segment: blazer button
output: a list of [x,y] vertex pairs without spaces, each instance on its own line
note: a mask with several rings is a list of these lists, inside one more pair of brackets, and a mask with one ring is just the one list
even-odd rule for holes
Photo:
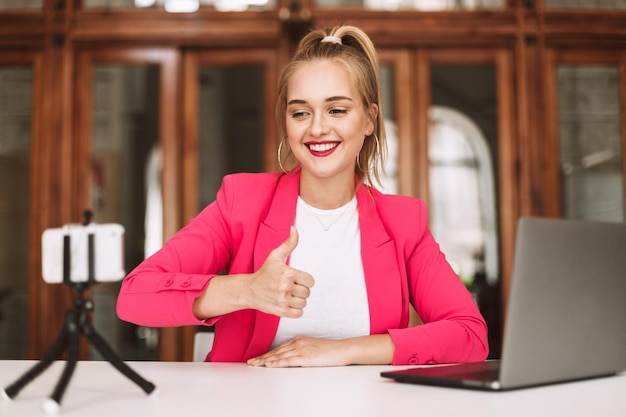
[[419,359],[417,357],[413,357],[409,359],[409,364],[411,365],[415,365],[419,364]]
[[190,286],[191,285],[191,281],[190,280],[186,280],[182,282],[181,282],[180,286],[185,288]]
[[173,279],[169,278],[171,279],[167,279],[164,283],[164,286],[169,287],[173,284]]

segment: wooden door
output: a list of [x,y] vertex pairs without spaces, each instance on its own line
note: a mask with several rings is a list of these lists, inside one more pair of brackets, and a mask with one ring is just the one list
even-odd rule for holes
[[418,47],[413,49],[383,49],[380,54],[382,67],[391,66],[392,87],[385,87],[385,70],[383,74],[384,96],[392,99],[394,133],[391,137],[397,150],[393,153],[398,193],[410,195],[426,200],[430,208],[429,221],[433,233],[455,269],[475,296],[490,328],[492,358],[499,356],[503,310],[508,289],[516,222],[519,214],[516,198],[519,193],[515,163],[518,157],[518,145],[515,136],[512,53],[509,49],[431,49]]
[[626,63],[626,53],[618,50],[553,49],[547,51],[544,78],[546,89],[547,114],[545,155],[553,156],[545,162],[547,169],[546,187],[551,194],[559,197],[552,200],[550,211],[554,216],[601,221],[625,222],[626,216],[626,171],[623,166],[626,153]]
[[29,244],[37,235],[38,214],[32,208],[47,200],[47,196],[34,192],[42,174],[42,167],[47,161],[40,135],[41,111],[40,99],[42,78],[42,54],[34,51],[8,49],[0,52],[0,336],[0,359],[25,359],[29,357],[28,342],[37,337],[36,329],[32,328],[28,317],[34,315],[33,304],[29,302],[31,293],[28,289],[42,286],[39,264],[39,248],[30,248]]
[[[281,139],[276,137],[274,111],[277,92],[276,85],[277,74],[276,69],[277,54],[274,49],[253,49],[207,50],[187,51],[184,58],[183,105],[184,110],[182,159],[183,163],[183,216],[186,222],[214,200],[224,175],[236,172],[258,172],[278,169],[276,150]],[[199,327],[185,329],[181,337],[184,345],[183,359],[189,361],[194,332],[212,329]]]
[[[179,111],[180,57],[176,50],[164,48],[117,48],[90,48],[77,51],[76,68],[74,121],[75,143],[72,156],[73,187],[76,197],[75,214],[89,208],[94,214],[93,221],[101,223],[118,223],[125,227],[124,255],[127,273],[177,231],[181,223]],[[125,323],[117,318],[115,306],[120,283],[98,283],[91,291],[95,304],[93,318],[95,327],[123,359],[174,359],[178,348],[162,341],[169,340],[160,330]],[[99,358],[98,353],[92,349],[86,354],[92,358]]]

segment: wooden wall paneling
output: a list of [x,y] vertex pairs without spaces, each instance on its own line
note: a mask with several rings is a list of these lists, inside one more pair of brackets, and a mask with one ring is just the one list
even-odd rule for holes
[[[525,5],[520,3],[516,11],[517,22],[515,32],[515,37],[512,43],[513,62],[509,66],[506,60],[501,63],[510,69],[502,71],[499,75],[500,88],[512,92],[511,96],[514,100],[509,111],[516,116],[514,120],[511,116],[512,125],[508,126],[509,132],[500,132],[511,138],[506,145],[502,148],[499,156],[501,169],[500,200],[499,204],[502,211],[500,223],[502,281],[501,285],[502,303],[502,322],[505,327],[511,280],[511,275],[517,223],[519,216],[530,211],[530,205],[527,191],[531,189],[528,167],[524,164],[530,151],[529,89],[528,60],[528,44],[533,38],[534,34],[528,34],[525,27],[528,9]],[[506,72],[510,72],[514,75],[510,77]]]
[[262,61],[264,66],[264,107],[266,110],[264,118],[264,158],[265,162],[264,165],[266,170],[275,170],[279,169],[277,158],[277,151],[281,138],[277,137],[276,114],[275,110],[277,102],[278,92],[278,86],[277,82],[280,70],[283,68],[278,66],[280,63],[276,48],[260,52],[265,55],[265,59]]
[[[555,54],[553,50],[547,48],[542,52],[543,56],[542,75],[544,89],[542,99],[545,117],[543,138],[541,148],[543,152],[543,157],[546,168],[544,172],[545,177],[543,194],[546,196],[559,196],[561,187],[560,183],[559,148],[559,124],[558,103]],[[561,203],[560,198],[546,198],[546,215],[555,217],[559,217],[561,213]]]
[[[180,146],[181,150],[180,160],[181,164],[181,198],[182,204],[181,211],[182,215],[181,226],[185,224],[198,213],[198,189],[199,185],[198,176],[198,143],[199,139],[198,124],[199,117],[198,94],[198,82],[199,78],[198,55],[196,51],[186,52],[182,57],[181,98],[182,105]],[[196,326],[188,326],[182,330],[182,335],[179,335],[183,342],[181,349],[177,356],[184,361],[193,361],[193,343]],[[166,338],[177,337],[174,330],[161,329],[161,343],[165,342]],[[160,357],[168,357],[161,346],[160,348]]]
[[516,13],[511,10],[478,10],[470,12],[458,11],[438,11],[428,12],[409,10],[403,10],[399,12],[377,11],[358,9],[319,9],[312,12],[316,27],[321,27],[348,22],[362,28],[372,39],[378,47],[418,46],[441,47],[453,47],[461,48],[466,46],[489,45],[505,46],[510,38],[515,35],[516,21]]
[[499,199],[498,203],[499,211],[500,258],[501,280],[501,322],[504,327],[510,288],[516,226],[519,215],[520,163],[519,137],[517,131],[520,114],[516,115],[515,84],[515,75],[513,59],[513,52],[509,50],[499,50],[496,55],[498,108],[499,166]]
[[28,314],[28,358],[37,358],[34,347],[40,338],[38,327],[34,323],[40,323],[36,304],[31,300],[37,300],[42,286],[41,244],[34,244],[40,242],[42,230],[41,224],[48,212],[47,208],[50,204],[50,195],[44,192],[43,184],[50,165],[49,157],[50,142],[45,140],[43,133],[43,108],[42,104],[45,96],[43,86],[44,78],[43,52],[37,52],[34,57],[33,64],[32,128],[31,132],[30,181],[29,199],[30,203],[28,218],[29,223],[28,239],[29,243],[28,264],[28,299],[29,303]]
[[521,161],[520,182],[520,214],[528,214],[545,215],[550,213],[546,203],[545,183],[548,160],[554,156],[550,153],[542,152],[539,138],[544,117],[543,101],[540,95],[542,90],[541,63],[541,53],[542,47],[540,37],[534,34],[525,35],[521,54],[524,58],[524,65],[519,68],[523,80],[519,81],[525,85],[523,93],[519,99],[525,101],[523,113],[524,119],[523,138],[520,142]]
[[544,22],[543,29],[549,46],[565,49],[587,49],[592,50],[601,45],[610,48],[623,48],[626,42],[626,26],[624,22],[626,18],[626,11],[610,10],[575,10],[567,11],[547,10],[541,15]]
[[621,117],[622,143],[622,171],[623,175],[622,179],[623,189],[623,194],[624,220],[626,223],[626,50],[621,52],[620,59],[620,85],[621,107]]
[[[50,215],[43,223],[43,228],[56,227],[72,222],[80,221],[75,206],[73,178],[75,174],[74,168],[75,154],[73,147],[71,110],[73,103],[73,45],[66,34],[69,17],[65,10],[53,8],[46,14],[45,67],[46,78],[44,106],[46,133],[42,140],[50,144],[50,171],[44,174],[52,193],[50,197]],[[43,304],[37,311],[36,324],[37,322],[40,342],[30,346],[39,358],[56,339],[63,325],[66,310],[72,306],[71,300],[73,296],[70,288],[60,284],[46,284],[40,279],[41,290],[38,295]],[[81,352],[85,351],[84,341],[81,341]],[[32,244],[40,247],[40,238]],[[40,323],[47,323],[43,327]]]
[[414,60],[416,80],[412,94],[415,99],[412,103],[415,105],[413,109],[414,114],[412,131],[415,133],[413,151],[411,158],[413,162],[412,176],[414,179],[412,196],[428,201],[429,191],[428,171],[429,171],[428,151],[429,121],[429,111],[431,104],[431,91],[430,80],[431,76],[429,55],[427,51],[423,50],[419,50],[415,52]]
[[5,47],[18,47],[33,46],[42,47],[43,45],[46,32],[46,17],[40,13],[30,13],[5,11],[0,14],[0,46]]
[[[181,226],[182,222],[181,191],[180,153],[181,140],[178,120],[180,116],[178,103],[180,102],[180,81],[181,57],[179,52],[175,50],[158,50],[155,57],[160,66],[160,104],[159,141],[162,151],[162,158],[163,164],[161,177],[163,209],[163,237],[164,241],[173,236]],[[190,337],[188,328],[180,327],[178,328],[163,328],[159,330],[159,359],[166,361],[183,360],[191,360],[193,349],[193,336]]]
[[183,206],[182,210],[183,216],[183,223],[187,222],[197,215],[199,210],[198,203],[198,197],[199,181],[198,177],[199,163],[198,159],[199,139],[198,121],[200,116],[199,113],[199,97],[198,84],[199,76],[198,51],[189,51],[184,54],[183,61],[182,102],[183,115],[182,116],[182,148],[181,152],[182,170],[182,178]]
[[477,64],[481,63],[492,64],[496,65],[496,54],[499,49],[493,48],[476,47],[460,50],[456,48],[435,49],[430,51],[430,59],[431,63],[442,64],[450,64],[454,65],[465,64]]
[[72,23],[72,36],[77,43],[104,44],[111,46],[123,46],[129,44],[148,46],[153,45],[166,46],[201,46],[214,45],[236,47],[243,45],[271,45],[280,34],[281,24],[275,11],[225,13],[207,10],[201,10],[192,14],[167,13],[161,10],[129,9],[125,10],[89,10],[77,11],[74,15]]
[[64,317],[59,314],[58,305],[63,305],[70,302],[70,293],[62,288],[45,284],[41,272],[41,234],[46,227],[60,221],[58,217],[58,199],[61,187],[58,171],[59,161],[53,161],[53,151],[58,149],[58,143],[52,143],[50,126],[53,120],[52,103],[59,97],[54,97],[49,89],[56,82],[52,68],[55,62],[51,38],[47,34],[51,17],[45,14],[27,15],[22,12],[5,12],[0,15],[0,45],[19,45],[24,48],[24,42],[39,45],[40,55],[34,63],[33,96],[33,121],[31,157],[31,179],[30,203],[29,260],[33,260],[30,264],[28,275],[28,341],[27,358],[38,359],[49,347],[57,336]]
[[[94,94],[93,90],[94,80],[93,68],[95,64],[92,54],[85,51],[78,51],[76,57],[76,73],[74,81],[75,87],[75,105],[72,112],[75,141],[75,155],[73,159],[75,163],[74,188],[78,206],[82,205],[83,209],[90,208],[90,182],[85,179],[90,177],[91,167],[91,145],[93,138],[92,128],[93,124],[93,108]],[[82,219],[73,219],[76,223]]]
[[[36,253],[40,253],[40,236],[44,229],[51,227],[57,227],[75,220],[72,201],[72,168],[73,156],[70,117],[65,113],[72,102],[72,88],[71,75],[74,68],[68,58],[72,53],[72,46],[62,34],[55,32],[49,16],[46,23],[47,31],[43,60],[42,92],[38,97],[41,108],[41,140],[49,151],[47,156],[49,163],[47,172],[39,171],[36,175],[41,178],[40,190],[48,199],[40,214],[38,236],[33,237],[30,247]],[[66,309],[71,307],[71,291],[64,285],[44,283],[40,271],[36,271],[32,275],[29,299],[31,303],[29,332],[30,340],[28,356],[35,358],[40,357],[55,341],[63,325]]]
[[[79,213],[91,208],[90,199],[90,192],[88,180],[91,176],[91,149],[93,120],[92,116],[93,100],[93,62],[90,55],[78,52],[75,56],[75,74],[72,84],[74,88],[73,108],[65,112],[66,116],[71,118],[70,122],[73,129],[72,139],[73,145],[73,155],[71,159],[73,163],[72,188],[73,201],[72,206],[74,217],[70,222],[79,224],[83,219]],[[89,354],[89,347],[85,340],[81,340],[80,351],[80,359],[86,359]]]
[[180,137],[181,133],[179,119],[181,117],[179,104],[181,99],[180,87],[181,83],[182,55],[177,49],[160,49],[155,51],[154,62],[160,64],[160,107],[159,140],[163,157],[162,184],[164,217],[163,222],[163,239],[169,239],[178,231],[182,223],[181,190],[181,172],[180,165],[181,141]]
[[529,55],[532,55],[532,48],[528,51],[532,43],[536,41],[536,34],[526,32],[524,17],[520,11],[518,26],[514,46],[516,66],[515,88],[517,120],[516,131],[518,151],[521,158],[510,161],[514,164],[516,171],[514,183],[519,192],[520,200],[508,202],[520,204],[516,208],[519,214],[531,214],[532,206],[529,193],[531,188],[529,173],[530,169],[526,164],[531,152],[531,122],[529,114],[530,98],[532,87],[531,76],[529,69]]

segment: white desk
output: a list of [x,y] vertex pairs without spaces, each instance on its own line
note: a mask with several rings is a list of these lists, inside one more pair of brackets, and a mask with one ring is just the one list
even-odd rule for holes
[[[359,366],[328,368],[303,368],[275,369],[255,368],[242,364],[181,363],[163,362],[129,362],[132,368],[157,386],[156,395],[148,396],[136,385],[106,362],[80,362],[63,397],[60,416],[114,417],[133,416],[159,417],[224,416],[230,417],[335,416],[350,417],[389,416],[482,416],[531,417],[545,416],[626,417],[626,375],[508,392],[492,393],[404,384],[381,378],[379,372],[393,368],[389,366]],[[11,401],[0,399],[0,416],[43,416],[42,402],[51,394],[65,362],[57,362],[27,386]],[[13,382],[35,363],[31,361],[0,361],[0,386],[4,388]]]

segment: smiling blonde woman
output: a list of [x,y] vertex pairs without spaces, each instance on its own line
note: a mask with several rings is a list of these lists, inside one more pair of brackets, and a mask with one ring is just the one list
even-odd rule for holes
[[[381,193],[377,189],[386,152],[378,63],[373,43],[361,29],[351,26],[340,26],[327,30],[312,31],[303,38],[293,59],[281,72],[276,116],[281,139],[277,157],[281,172],[226,175],[216,199],[165,244],[163,248],[142,263],[124,279],[116,308],[121,319],[147,326],[215,325],[215,341],[206,361],[244,361],[254,366],[280,367],[297,366],[331,366],[355,364],[423,364],[480,361],[488,357],[487,326],[470,294],[452,269],[429,231],[426,204],[418,199]],[[424,324],[409,328],[409,307],[414,307]]]

